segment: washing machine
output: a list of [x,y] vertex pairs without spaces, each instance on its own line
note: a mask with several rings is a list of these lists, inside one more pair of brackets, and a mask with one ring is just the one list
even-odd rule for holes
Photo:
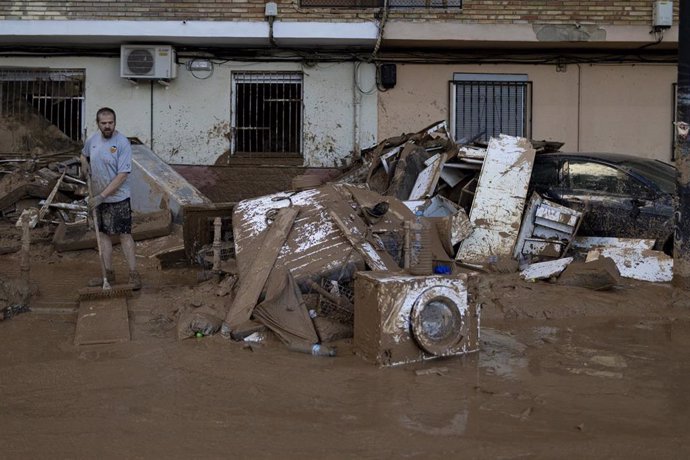
[[353,347],[356,354],[368,361],[384,366],[416,362],[445,356],[460,355],[477,351],[479,346],[480,308],[474,300],[475,275],[466,274],[418,276],[404,275],[387,272],[358,272],[355,277],[354,329]]

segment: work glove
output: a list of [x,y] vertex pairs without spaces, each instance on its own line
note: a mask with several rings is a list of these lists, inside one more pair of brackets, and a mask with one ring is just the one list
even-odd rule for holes
[[91,212],[97,207],[101,204],[103,203],[104,199],[100,194],[93,197],[89,197],[87,201],[88,211]]

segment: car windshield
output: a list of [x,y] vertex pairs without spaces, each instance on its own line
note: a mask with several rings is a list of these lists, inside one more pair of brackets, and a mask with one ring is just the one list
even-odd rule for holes
[[676,168],[669,164],[656,160],[627,160],[622,163],[622,166],[631,170],[644,177],[657,185],[664,193],[672,194],[676,194]]

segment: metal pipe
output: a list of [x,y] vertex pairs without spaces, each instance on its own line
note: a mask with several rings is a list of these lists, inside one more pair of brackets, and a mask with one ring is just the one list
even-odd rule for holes
[[361,94],[358,88],[357,81],[358,75],[358,67],[356,62],[353,62],[353,85],[352,89],[353,93],[353,152],[352,150],[353,159],[359,158],[361,153],[360,142],[360,125],[359,121],[360,117],[361,101]]

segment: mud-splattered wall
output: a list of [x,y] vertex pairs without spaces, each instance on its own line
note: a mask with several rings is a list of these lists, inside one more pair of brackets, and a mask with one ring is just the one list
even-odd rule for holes
[[554,65],[507,65],[398,65],[397,86],[379,96],[380,109],[378,123],[379,138],[398,135],[402,132],[410,132],[438,120],[448,120],[450,116],[450,93],[449,84],[454,72],[488,74],[523,74],[533,83],[532,138],[565,142],[564,151],[597,151],[626,153],[667,161],[671,159],[672,86],[676,79],[677,66],[668,64],[607,65],[571,64],[559,69]]
[[[215,65],[214,72],[207,77],[197,71],[195,76],[182,65],[178,65],[178,77],[167,86],[144,80],[134,83],[119,77],[120,58],[59,57],[55,58],[0,58],[0,66],[16,66],[85,69],[85,112],[87,136],[96,131],[95,114],[99,107],[110,106],[117,112],[117,127],[125,135],[138,138],[145,144],[153,147],[155,153],[170,164],[212,165],[230,149],[231,119],[231,80],[233,71],[292,71],[303,72],[303,120],[302,149],[305,166],[340,166],[349,158],[355,144],[355,104],[353,80],[354,70],[352,63],[332,63],[304,66],[298,63],[250,63],[232,62]],[[361,65],[358,70],[358,84],[361,101],[358,120],[359,146],[366,147],[375,143],[377,124],[377,96],[375,91],[368,94],[374,83],[374,68],[370,65]]]

